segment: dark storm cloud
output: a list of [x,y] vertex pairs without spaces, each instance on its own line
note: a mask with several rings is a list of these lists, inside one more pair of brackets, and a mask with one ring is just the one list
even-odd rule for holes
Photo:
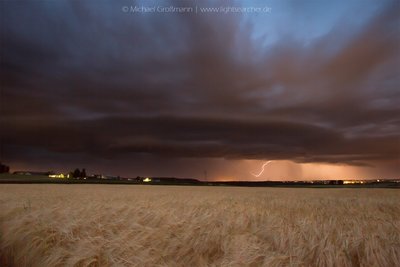
[[358,164],[360,160],[390,159],[398,154],[398,148],[392,145],[398,141],[397,136],[375,137],[350,139],[344,137],[337,131],[316,126],[285,121],[230,120],[226,119],[207,118],[149,117],[126,118],[116,117],[107,118],[78,121],[74,120],[34,121],[3,120],[2,123],[8,131],[3,136],[5,142],[21,146],[32,147],[36,146],[59,153],[79,153],[83,151],[97,157],[117,157],[134,153],[147,153],[159,155],[178,157],[214,157],[260,159],[266,158],[275,159],[289,159],[302,162],[322,162]]
[[[252,38],[253,25],[241,15],[189,14],[128,14],[121,11],[121,6],[136,4],[131,1],[116,3],[106,1],[92,2],[2,2],[1,51],[1,115],[3,157],[23,155],[23,147],[57,153],[86,154],[101,158],[108,157],[122,158],[135,153],[146,153],[171,157],[218,157],[244,159],[289,159],[300,162],[324,162],[362,165],[371,160],[398,159],[400,148],[399,132],[400,128],[400,97],[398,72],[400,59],[399,44],[399,6],[397,2],[389,2],[359,28],[345,28],[350,21],[340,22],[328,33],[306,44],[284,35],[266,48],[261,40]],[[176,1],[172,5],[189,6],[196,2]]]

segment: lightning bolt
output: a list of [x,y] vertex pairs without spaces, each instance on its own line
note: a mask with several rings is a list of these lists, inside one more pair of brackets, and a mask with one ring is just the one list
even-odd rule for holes
[[262,165],[261,172],[260,170],[259,174],[254,174],[250,172],[253,176],[258,177],[260,177],[264,171],[265,167],[266,166],[273,161],[267,161]]

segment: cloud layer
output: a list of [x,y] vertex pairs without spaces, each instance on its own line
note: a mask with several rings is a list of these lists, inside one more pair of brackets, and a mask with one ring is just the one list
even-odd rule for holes
[[[106,1],[95,2],[2,2],[1,51],[1,126],[2,160],[16,160],[33,150],[42,151],[41,158],[56,152],[65,155],[87,155],[93,158],[128,158],[135,154],[147,154],[165,157],[176,157],[244,159],[286,159],[298,162],[321,162],[357,165],[371,165],[370,161],[398,161],[400,152],[400,101],[399,78],[400,60],[399,41],[400,10],[398,2],[385,2],[365,20],[355,24],[349,20],[335,21],[324,34],[307,39],[307,29],[303,29],[304,39],[295,38],[290,32],[277,36],[271,43],[262,37],[254,37],[261,26],[246,14],[128,14],[121,12],[121,5]],[[196,2],[175,1],[169,3],[176,6],[200,4]],[[203,5],[218,6],[223,2],[203,3]],[[275,19],[273,11],[269,19],[272,24]],[[131,4],[139,6],[139,2],[126,1]]]

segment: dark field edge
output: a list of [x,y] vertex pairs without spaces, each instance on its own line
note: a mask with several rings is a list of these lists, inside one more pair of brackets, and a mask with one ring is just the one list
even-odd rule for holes
[[141,182],[125,180],[106,180],[92,179],[85,180],[49,178],[45,176],[22,177],[20,176],[14,177],[11,175],[0,175],[0,184],[100,184],[123,185],[142,185],[175,186],[224,186],[247,187],[279,187],[302,188],[381,188],[400,189],[400,183],[392,182],[373,182],[365,184],[349,185],[316,184],[313,184],[301,182],[285,182],[267,181],[255,182],[241,181],[219,182],[200,181],[196,180],[188,182],[184,179],[180,182],[178,177],[173,182],[169,181],[145,182]]

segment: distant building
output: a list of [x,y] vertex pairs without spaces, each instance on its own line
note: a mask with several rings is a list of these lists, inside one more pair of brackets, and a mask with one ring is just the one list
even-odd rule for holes
[[61,173],[59,174],[50,174],[49,177],[52,178],[58,178],[62,179],[69,178],[69,174],[65,174]]
[[120,177],[118,176],[103,175],[101,174],[95,174],[91,176],[88,176],[88,179],[95,179],[110,180],[120,180]]
[[40,175],[47,176],[54,175],[55,173],[51,171],[45,172],[29,171],[16,171],[14,172],[13,173],[13,174],[20,175]]
[[330,180],[329,183],[331,185],[343,185],[343,183],[344,185],[343,180]]
[[107,178],[103,175],[99,174],[94,174],[94,175],[87,177],[90,179],[104,179]]

